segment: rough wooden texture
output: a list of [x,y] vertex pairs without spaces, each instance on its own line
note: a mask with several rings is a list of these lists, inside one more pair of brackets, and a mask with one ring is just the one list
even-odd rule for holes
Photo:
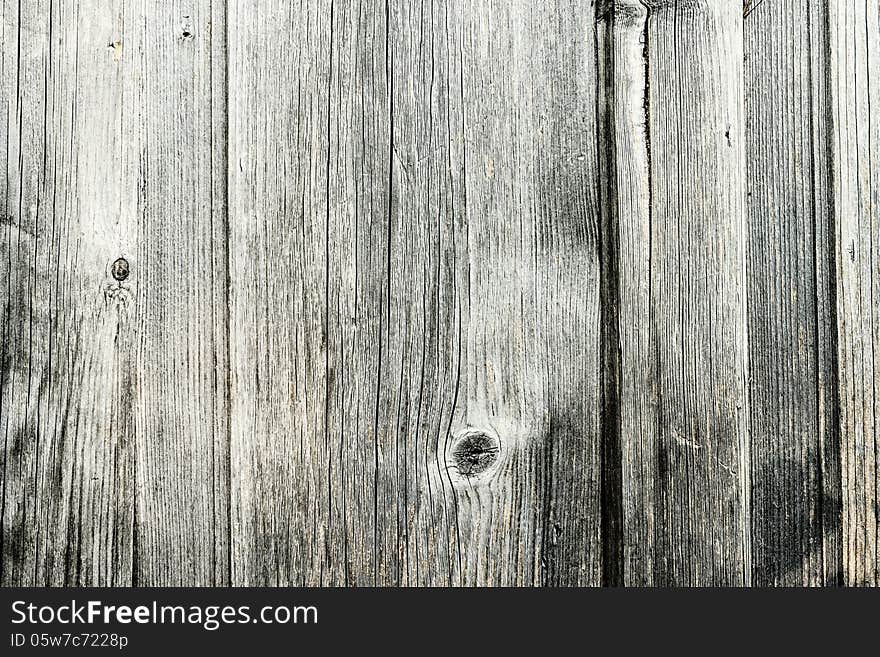
[[880,585],[880,478],[877,471],[880,445],[880,361],[876,352],[880,351],[880,116],[880,7],[876,1],[842,0],[830,5],[831,82],[833,101],[832,143],[836,211],[835,252],[837,267],[837,313],[842,483],[843,566],[846,585]]
[[453,477],[461,530],[467,549],[465,583],[520,584],[599,584],[601,571],[600,551],[599,332],[599,260],[595,35],[591,3],[577,0],[525,3],[483,0],[462,5],[460,19],[463,81],[465,214],[468,227],[468,319],[463,404],[454,432],[467,426],[498,434],[501,450],[493,471],[480,479]]
[[[228,20],[239,27],[229,33],[229,141],[231,442],[232,580],[247,584],[318,584],[335,578],[344,564],[338,555],[344,548],[338,517],[346,511],[331,489],[334,462],[327,421],[331,382],[328,367],[330,324],[328,317],[330,140],[340,129],[330,124],[331,55],[340,47],[331,41],[331,3],[313,2],[296,9],[282,4],[230,2]],[[358,467],[370,467],[364,458],[354,465],[352,476],[359,476]],[[359,513],[368,506],[369,497],[353,508]],[[369,205],[363,214],[372,218]],[[370,147],[383,151],[381,143]]]
[[828,101],[828,20],[822,4],[803,0],[781,0],[755,4],[745,20],[745,96],[747,153],[748,287],[753,579],[756,585],[820,585],[840,582],[840,481],[836,408],[834,260],[828,245],[833,244],[834,206],[831,197],[828,137],[831,117]]
[[625,584],[735,585],[747,583],[749,574],[748,488],[748,400],[745,387],[747,347],[745,309],[744,131],[742,105],[742,8],[724,0],[686,2],[617,2],[613,16],[615,83],[613,87],[620,245],[620,425],[623,474],[623,570]]
[[[481,2],[451,6],[429,3],[313,2],[308,12],[231,5],[230,23],[242,26],[230,39],[230,186],[232,354],[233,580],[257,584],[533,584],[545,581],[599,584],[598,293],[594,39],[581,28],[590,4],[555,2],[539,9],[520,4]],[[553,45],[548,33],[565,45],[552,68],[546,68]]]
[[5,173],[0,195],[0,399],[0,584],[496,585],[875,585],[880,583],[880,489],[877,438],[880,250],[878,206],[880,7],[875,0],[547,0],[310,0],[298,3],[234,0],[0,0],[0,159]]
[[[2,200],[3,357],[0,378],[0,432],[3,436],[2,528],[3,584],[207,584],[228,582],[225,464],[225,210],[223,206],[224,151],[221,124],[223,89],[214,82],[212,22],[210,2],[195,3],[183,16],[160,2],[71,2],[8,2],[3,4],[2,144],[5,179]],[[125,258],[129,275],[112,263]]]

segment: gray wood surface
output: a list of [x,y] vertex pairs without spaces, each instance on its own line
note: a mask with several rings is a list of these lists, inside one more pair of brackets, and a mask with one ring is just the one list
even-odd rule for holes
[[300,3],[195,0],[171,5],[154,0],[0,0],[0,191],[0,474],[0,582],[4,585],[877,585],[880,581],[880,480],[877,473],[880,322],[880,5],[874,0],[547,0],[311,0]]
[[626,584],[746,584],[750,559],[748,521],[749,483],[747,365],[745,298],[744,130],[742,104],[742,11],[734,2],[618,3],[614,20],[616,73],[615,96],[618,174],[617,195],[620,234],[621,420],[624,571]]
[[880,7],[877,3],[848,0],[832,4],[829,14],[831,50],[830,67],[832,99],[832,150],[836,209],[835,242],[836,279],[842,495],[843,559],[845,584],[877,586],[880,582],[880,482],[877,469],[880,434],[880,361],[876,352],[880,351],[880,121],[877,114],[880,102]]
[[[228,582],[227,460],[226,329],[225,149],[222,119],[226,93],[213,74],[224,69],[222,57],[214,61],[216,19],[207,0],[192,7],[186,15],[169,15],[161,2],[70,2],[3,3],[2,142],[5,182],[2,199],[3,365],[0,375],[0,430],[3,436],[2,525],[3,585],[211,584]],[[128,276],[112,265],[121,257],[127,262]]]
[[841,582],[840,463],[836,402],[835,260],[832,248],[835,226],[828,139],[832,129],[829,99],[829,32],[827,11],[818,3],[796,0],[757,3],[745,19],[746,182],[748,218],[748,298],[752,496],[753,582],[757,585],[806,585],[833,584]]
[[[479,2],[463,6],[367,3],[312,5],[313,12],[292,17],[279,8],[250,23],[233,4],[229,24],[248,25],[230,37],[230,161],[233,579],[254,584],[535,584],[546,580],[588,584],[600,583],[598,380],[598,231],[594,43],[579,32],[583,3],[550,3],[538,9],[522,4]],[[547,35],[566,44],[555,65],[547,69],[553,47]]]

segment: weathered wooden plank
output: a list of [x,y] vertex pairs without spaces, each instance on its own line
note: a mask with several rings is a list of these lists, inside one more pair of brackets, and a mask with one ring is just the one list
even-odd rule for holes
[[452,432],[481,431],[498,443],[497,460],[488,471],[473,478],[454,474],[465,583],[503,584],[598,584],[602,575],[599,412],[601,397],[599,382],[599,232],[596,35],[593,3],[562,0],[542,3],[475,2],[464,4],[461,15],[466,207],[468,231],[468,325],[461,414]]
[[608,358],[602,363],[613,426],[603,426],[610,457],[602,465],[606,478],[618,462],[612,495],[620,500],[615,508],[610,508],[609,519],[616,519],[614,546],[605,570],[615,562],[611,584],[651,582],[653,555],[649,552],[654,524],[651,505],[644,505],[643,491],[654,490],[650,463],[654,451],[644,451],[654,437],[650,387],[630,383],[643,379],[652,356],[649,323],[624,319],[650,316],[650,274],[649,263],[651,202],[647,90],[646,26],[647,6],[635,0],[631,2],[612,1],[599,5],[600,99],[603,176],[603,234],[605,238],[603,287],[612,293],[602,300],[611,339],[604,340]]
[[615,573],[619,492],[611,488],[606,472],[619,470],[615,452],[604,451],[603,430],[612,414],[605,401],[603,346],[610,346],[602,327],[603,240],[599,189],[602,152],[594,136],[599,133],[599,34],[594,1],[571,0],[555,3],[532,3],[526,30],[533,42],[526,46],[530,67],[522,83],[523,93],[532,100],[532,124],[539,138],[531,145],[536,213],[536,299],[537,333],[545,379],[544,390],[548,426],[542,447],[545,470],[544,514],[542,520],[542,584],[556,586],[593,586],[614,581]]
[[[598,276],[593,41],[589,2],[555,2],[540,10],[521,3],[476,2],[452,5],[401,1],[317,3],[295,8],[231,6],[230,65],[230,137],[233,579],[237,583],[436,584],[598,583],[600,575],[598,433]],[[539,28],[549,20],[565,45],[562,59],[549,70],[532,56],[556,43]]]
[[794,586],[832,584],[840,581],[840,485],[836,377],[833,238],[833,204],[830,196],[827,8],[824,4],[795,0],[757,3],[748,11],[745,26],[745,90],[748,245],[748,278],[753,584]]
[[212,192],[223,187],[222,110],[223,86],[212,74],[224,69],[212,63],[212,20],[223,15],[206,0],[179,14],[160,2],[68,2],[4,3],[3,109],[5,167],[2,256],[4,266],[3,353],[0,387],[0,426],[4,437],[2,582],[6,584],[206,584],[227,582],[225,450],[225,211]]
[[331,2],[316,2],[294,7],[273,3],[255,5],[234,1],[229,4],[228,21],[238,27],[229,33],[229,167],[231,434],[231,509],[232,581],[237,584],[319,584],[333,582],[343,565],[330,557],[345,546],[330,538],[329,516],[339,501],[332,487],[329,437],[327,433],[328,383],[329,186],[331,124],[329,102],[331,54],[339,49],[331,40]]
[[[315,13],[274,11],[262,22],[247,14],[234,15],[247,29],[230,49],[231,93],[233,367],[236,404],[233,417],[235,479],[235,581],[256,583],[395,584],[449,584],[460,581],[454,502],[443,455],[460,373],[465,232],[459,167],[460,133],[449,92],[451,55],[444,10],[406,3],[347,2],[313,8]],[[276,293],[260,284],[267,268],[293,290],[271,313],[262,296]],[[274,53],[246,55],[248,43],[277,42],[292,65],[278,68]],[[283,108],[264,107],[274,88],[298,90],[280,99]],[[264,382],[291,381],[280,397]],[[269,328],[294,324],[295,334]],[[302,37],[309,30],[317,34],[314,41]],[[278,153],[272,141],[284,144]]]
[[451,14],[456,7],[418,1],[389,3],[389,69],[391,76],[392,143],[390,153],[390,187],[388,259],[388,311],[383,370],[389,385],[383,385],[377,422],[387,454],[397,453],[396,464],[386,463],[381,478],[386,481],[383,498],[397,488],[399,496],[382,502],[383,508],[397,515],[397,582],[418,585],[461,585],[464,546],[459,543],[458,511],[446,460],[450,428],[463,385],[468,311],[467,222],[463,174],[464,158],[461,70],[461,38]]
[[127,177],[122,183],[137,218],[137,253],[142,265],[136,295],[138,388],[137,393],[137,556],[136,584],[225,584],[229,578],[227,336],[225,98],[225,11],[222,3],[200,0],[175,9],[158,0],[144,0],[122,6],[123,53],[127,31],[130,51],[124,99],[134,100],[134,108],[124,107]]
[[[396,300],[395,281],[419,275],[410,266],[391,208],[395,201],[394,146],[394,46],[391,40],[392,4],[376,1],[334,3],[330,87],[329,196],[327,309],[329,333],[327,357],[329,398],[327,424],[332,463],[326,482],[332,505],[343,511],[337,521],[345,551],[327,555],[331,581],[353,585],[404,585],[426,562],[439,566],[441,554],[424,554],[425,562],[412,563],[414,542],[405,528],[407,515],[429,505],[414,505],[407,485],[430,475],[430,463],[410,463],[410,443],[418,456],[419,426],[408,432],[408,423],[417,424],[417,406],[408,406],[400,399],[407,387],[403,368],[415,376],[416,322],[411,321],[410,312],[425,305]],[[407,224],[417,225],[419,218],[407,216]],[[427,337],[432,329],[422,326],[420,332]]]
[[747,351],[744,284],[745,232],[743,198],[742,5],[721,0],[699,0],[684,2],[617,2],[614,7],[615,101],[620,229],[620,421],[623,487],[623,580],[630,584],[745,584],[749,573],[748,493],[748,412],[745,386]]
[[880,5],[867,0],[844,0],[829,4],[832,111],[831,145],[833,156],[833,185],[836,225],[835,244],[841,452],[843,551],[844,582],[849,585],[880,585],[880,479],[878,475],[880,372],[880,243],[880,115]]

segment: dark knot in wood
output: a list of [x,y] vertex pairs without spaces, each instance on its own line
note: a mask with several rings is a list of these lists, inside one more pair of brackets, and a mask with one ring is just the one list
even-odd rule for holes
[[124,281],[128,276],[130,272],[129,262],[124,258],[118,258],[111,264],[111,274],[116,281]]
[[453,465],[463,477],[470,477],[478,475],[486,471],[498,460],[499,452],[499,444],[498,439],[480,431],[469,431],[460,436],[452,451]]

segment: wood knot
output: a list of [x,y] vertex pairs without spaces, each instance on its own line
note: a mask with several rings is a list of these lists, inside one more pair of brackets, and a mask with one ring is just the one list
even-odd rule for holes
[[479,475],[493,466],[498,460],[500,449],[500,444],[498,438],[478,430],[468,430],[457,437],[456,442],[452,450],[452,457],[453,465],[461,476],[469,478]]
[[181,28],[181,35],[182,39],[187,40],[194,38],[194,32],[192,26],[191,17],[188,15],[184,15]]
[[129,276],[130,270],[128,261],[124,258],[120,257],[112,263],[110,271],[113,278],[118,281],[124,281]]

